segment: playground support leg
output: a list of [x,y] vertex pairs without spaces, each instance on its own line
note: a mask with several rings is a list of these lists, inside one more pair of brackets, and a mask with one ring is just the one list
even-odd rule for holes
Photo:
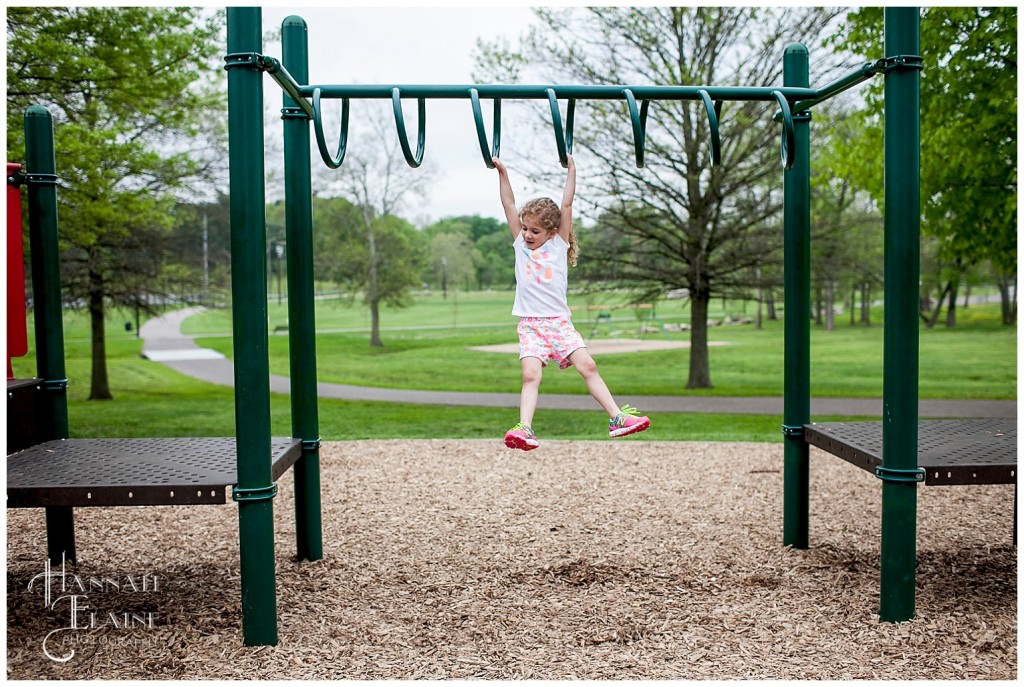
[[[784,173],[784,254],[785,316],[784,454],[784,545],[805,550],[809,545],[809,465],[808,446],[803,436],[803,425],[809,422],[810,410],[810,158],[809,112],[798,112],[793,115],[795,142],[795,163]],[[807,87],[809,82],[808,52],[805,46],[795,43],[787,46],[784,56],[784,85]]]
[[276,588],[275,581],[273,503],[276,486],[272,484],[268,344],[266,295],[267,291],[262,71],[247,58],[262,52],[260,8],[229,7],[227,13],[229,159],[236,425],[237,481],[233,496],[238,503],[243,636],[246,646],[277,644]]
[[[885,293],[884,338],[882,511],[880,619],[895,622],[910,620],[915,612],[917,485],[912,476],[918,465],[918,377],[920,244],[919,239],[920,196],[919,172],[920,156],[920,75],[917,68],[896,68],[885,75],[885,189],[884,217],[885,233]],[[917,7],[886,7],[884,16],[885,56],[920,55],[919,32],[920,19]]]
[[[302,457],[294,465],[297,554],[298,560],[318,560],[322,558],[322,536],[319,453],[318,408],[314,302],[309,118],[285,92],[283,99],[287,257],[292,427],[294,437],[301,438],[303,443]],[[300,84],[308,82],[308,36],[306,23],[299,17],[289,16],[282,23],[282,63]]]
[[[51,421],[49,428],[52,433],[47,439],[66,439],[69,435],[61,291],[61,267],[57,210],[55,151],[52,116],[46,108],[32,105],[25,113],[26,159],[28,183],[28,201],[33,290],[35,301],[35,337],[37,357],[37,375],[41,380],[48,404],[47,413]],[[76,558],[73,508],[67,507],[47,507],[45,511],[48,555],[51,563],[74,562]]]

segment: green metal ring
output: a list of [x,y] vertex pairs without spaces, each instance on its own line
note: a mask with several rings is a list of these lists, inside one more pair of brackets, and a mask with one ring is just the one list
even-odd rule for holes
[[721,101],[714,103],[706,90],[702,89],[697,92],[703,102],[708,118],[710,133],[710,142],[711,148],[710,152],[711,166],[718,166],[721,162],[721,142],[719,126],[719,117],[721,105]]
[[268,487],[242,488],[235,486],[232,491],[232,497],[235,502],[254,502],[270,500],[276,497],[278,488],[276,483],[271,483]]
[[42,380],[41,387],[44,391],[65,391],[68,386],[68,378],[62,379],[50,379]]
[[301,440],[301,448],[303,452],[310,452],[318,450],[321,446],[321,439],[319,438],[309,440]]
[[399,87],[393,87],[392,92],[392,100],[395,119],[401,147],[405,158],[410,167],[416,168],[421,165],[425,146],[425,97],[418,97],[418,124],[417,151],[413,156],[409,143],[401,101],[401,96]]
[[332,156],[327,147],[323,127],[321,103],[321,88],[315,88],[312,99],[314,131],[319,151],[324,162],[330,170],[340,167],[347,151],[347,138],[348,134],[350,102],[348,98],[343,98],[339,142],[337,154]]
[[633,133],[636,167],[643,168],[645,163],[646,129],[650,101],[645,99],[638,109],[635,97],[631,90],[627,88],[623,91],[629,111]]
[[558,100],[554,89],[549,88],[545,91],[548,99],[552,117],[552,122],[555,134],[557,149],[560,163],[564,168],[568,167],[568,155],[572,154],[575,99],[568,99],[566,122],[563,130],[562,120],[558,104]]
[[775,90],[770,93],[779,104],[781,112],[783,128],[781,146],[781,160],[785,169],[791,169],[795,161],[795,147],[796,145],[793,118],[789,104],[784,95],[779,90]]
[[472,87],[469,91],[471,104],[481,153],[488,169],[494,169],[493,158],[499,157],[500,143],[501,102],[500,98],[494,98],[493,115],[493,137],[492,144],[488,144],[478,90]]

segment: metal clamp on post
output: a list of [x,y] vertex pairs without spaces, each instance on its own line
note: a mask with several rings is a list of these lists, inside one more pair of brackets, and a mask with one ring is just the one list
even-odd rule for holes
[[38,173],[29,173],[22,175],[22,183],[30,185],[57,185],[59,178],[56,174]]
[[281,116],[282,120],[293,119],[309,120],[310,116],[300,107],[282,107],[281,112]]
[[262,57],[259,53],[253,52],[246,52],[244,53],[230,53],[225,56],[225,70],[229,70],[235,68],[250,68],[263,69]]
[[894,71],[910,71],[923,69],[923,57],[915,55],[898,55],[877,60],[871,68],[872,74],[887,74]]
[[783,424],[781,430],[785,437],[803,437],[804,433],[804,429],[803,425],[789,425]]
[[277,493],[277,484],[273,483],[267,487],[247,488],[233,487],[232,494],[233,500],[237,502],[253,502],[270,500],[276,497]]
[[875,476],[884,481],[896,483],[924,483],[926,476],[926,472],[923,468],[905,469],[887,468],[883,466],[876,466],[875,471]]
[[301,448],[303,453],[315,451],[319,450],[321,446],[321,439],[319,438],[309,440],[301,440]]
[[62,379],[52,379],[42,380],[40,387],[45,391],[53,391],[62,392],[66,391],[68,384],[68,378]]

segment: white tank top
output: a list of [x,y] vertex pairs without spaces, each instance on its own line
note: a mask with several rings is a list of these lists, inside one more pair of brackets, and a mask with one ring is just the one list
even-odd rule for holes
[[521,234],[514,240],[516,288],[512,315],[520,317],[558,317],[571,315],[566,299],[568,268],[567,256],[569,245],[556,233],[539,248],[532,250],[526,247]]

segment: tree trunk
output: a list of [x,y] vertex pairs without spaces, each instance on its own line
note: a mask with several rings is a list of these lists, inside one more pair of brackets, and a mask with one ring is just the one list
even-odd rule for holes
[[88,307],[90,317],[92,346],[92,370],[89,400],[109,400],[113,398],[109,385],[105,348],[104,284],[102,275],[90,269],[89,276],[89,284]]
[[832,280],[828,278],[825,285],[825,331],[832,331],[835,329],[834,306],[834,294],[835,286]]
[[756,325],[756,329],[761,330],[763,321],[762,318],[764,291],[761,279],[761,270],[760,266],[756,266],[757,294],[757,302]]
[[998,287],[1000,292],[1002,323],[1005,325],[1014,325],[1016,322],[1016,313],[1017,309],[1016,300],[1016,284],[1014,284],[1012,298],[1010,292],[1010,284],[1011,278],[1007,275],[1000,275],[998,279]]
[[775,306],[774,295],[773,289],[769,288],[767,290],[765,299],[767,312],[767,318],[772,321],[776,321],[778,319]]
[[707,340],[708,328],[707,324],[710,295],[706,288],[692,288],[691,297],[691,326],[689,376],[686,389],[699,389],[712,388],[710,377],[710,370]]
[[861,283],[861,316],[860,320],[863,325],[870,326],[870,284],[867,280]]
[[384,347],[380,337],[379,315],[378,278],[378,257],[376,249],[373,221],[367,218],[369,261],[368,290],[367,299],[370,305],[371,315],[371,332],[370,347]]
[[814,288],[814,323],[819,326],[823,324],[822,315],[822,290],[820,284],[816,284]]
[[955,327],[956,321],[956,315],[958,288],[959,285],[957,281],[950,280],[951,287],[949,293],[949,302],[946,317],[946,327],[948,328]]
[[384,347],[380,337],[380,328],[379,324],[380,320],[379,313],[379,303],[376,299],[370,302],[371,324],[371,339],[370,343],[371,347]]
[[857,284],[854,282],[851,289],[849,300],[849,305],[850,323],[851,327],[856,324],[855,319],[856,298],[857,290]]
[[950,290],[953,282],[947,282],[947,284],[938,298],[934,309],[930,317],[926,317],[925,312],[921,312],[921,316],[924,320],[927,328],[930,329],[934,327],[938,319],[947,294]]

